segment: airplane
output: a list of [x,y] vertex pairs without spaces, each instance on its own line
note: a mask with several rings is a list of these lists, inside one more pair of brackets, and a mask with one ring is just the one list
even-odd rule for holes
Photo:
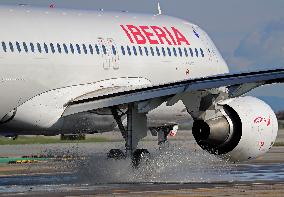
[[137,149],[138,145],[150,129],[152,135],[158,135],[158,142],[161,146],[168,142],[168,136],[176,133],[179,124],[193,120],[192,133],[198,145],[204,150],[232,161],[243,161],[256,158],[265,153],[274,145],[278,130],[278,123],[274,112],[266,103],[256,98],[244,95],[251,90],[264,85],[284,82],[284,69],[279,69],[230,74],[228,66],[211,39],[202,28],[185,20],[161,14],[157,15],[122,12],[111,12],[88,10],[58,9],[54,7],[46,8],[27,6],[0,6],[0,22],[2,31],[0,33],[0,71],[1,75],[0,92],[0,136],[13,137],[21,135],[41,135],[50,136],[62,134],[88,134],[108,132],[119,129],[126,143],[125,150],[111,150],[108,154],[109,158],[130,157],[137,163],[150,152],[146,149]]

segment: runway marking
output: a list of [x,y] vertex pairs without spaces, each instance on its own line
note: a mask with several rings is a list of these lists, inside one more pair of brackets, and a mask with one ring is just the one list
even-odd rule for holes
[[175,194],[171,195],[166,194],[162,195],[155,196],[157,197],[185,197],[185,196],[189,197],[190,194],[185,194],[177,195]]
[[129,193],[129,190],[125,190],[121,189],[122,190],[113,190],[113,194],[125,193]]
[[254,185],[265,185],[262,183],[251,183]]
[[200,191],[198,192],[207,192],[213,189],[211,188],[196,188]]
[[131,194],[143,194],[145,192],[140,191],[142,192],[128,192]]

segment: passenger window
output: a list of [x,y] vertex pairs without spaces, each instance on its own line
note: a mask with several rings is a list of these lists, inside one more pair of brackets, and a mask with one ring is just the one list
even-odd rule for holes
[[158,56],[160,56],[160,51],[158,47],[156,47],[156,51]]
[[63,44],[63,47],[66,54],[68,54],[68,49],[66,44]]
[[195,48],[196,57],[198,57],[199,56],[198,51],[198,50],[199,49]]
[[39,53],[42,53],[41,45],[38,43],[37,44],[37,48]]
[[87,54],[88,52],[87,53],[87,48],[85,44],[81,45],[83,46],[84,53]]
[[116,49],[114,45],[112,45],[112,49],[113,55],[116,55],[117,53]]
[[35,51],[35,47],[33,43],[30,43],[31,50],[34,54]]
[[146,56],[149,56],[149,52],[147,47],[144,47]]
[[142,57],[143,55],[143,51],[141,46],[137,47],[139,48],[139,52]]
[[98,45],[96,44],[95,46],[97,54],[98,54],[99,56],[100,52]]
[[44,48],[46,53],[48,53],[48,45],[47,47],[46,43],[44,43]]
[[123,55],[127,54],[125,52],[125,50],[123,46],[122,47],[121,45],[121,50]]
[[76,53],[75,52],[75,50],[73,44],[70,44],[70,49],[72,54]]
[[137,51],[135,46],[133,46],[134,55],[137,56]]
[[155,53],[153,48],[151,46],[150,49],[152,56],[155,56]]
[[163,56],[166,56],[166,52],[163,46],[162,49]]
[[186,57],[188,57],[188,53],[187,48],[184,48],[184,52]]
[[5,42],[2,42],[2,47],[5,53],[6,51],[7,53],[7,47]]
[[129,46],[127,46],[127,50],[130,57],[131,55],[131,50]]
[[50,43],[50,47],[53,54],[55,53],[55,49],[53,43]]
[[105,45],[102,45],[104,55],[105,54],[106,55],[107,54],[107,50]]
[[174,57],[175,56],[177,56],[177,53],[176,48],[173,48]]
[[19,53],[21,52],[21,48],[19,42],[16,42],[16,46]]
[[10,41],[9,44],[11,52],[14,52],[14,48],[12,43]]
[[181,58],[183,56],[181,48],[178,48],[179,54]]
[[189,50],[192,58],[194,56],[192,48],[189,48]]
[[201,56],[204,57],[205,56],[204,53],[203,49],[201,48],[200,47]]
[[25,52],[28,52],[28,48],[26,43],[24,42],[23,41],[23,45]]
[[58,42],[57,47],[58,51],[61,55],[62,51],[60,44]]
[[171,49],[169,47],[167,48],[168,54],[171,58]]
[[89,44],[90,53],[93,55],[94,51],[93,52],[93,48],[91,44]]
[[78,54],[81,54],[81,50],[79,44],[76,44],[76,46]]

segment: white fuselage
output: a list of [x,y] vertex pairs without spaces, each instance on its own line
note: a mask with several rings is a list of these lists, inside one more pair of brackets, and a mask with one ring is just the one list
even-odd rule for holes
[[[0,119],[2,123],[0,127],[4,135],[14,132],[27,134],[42,130],[60,132],[67,125],[61,118],[66,103],[75,98],[91,92],[101,91],[109,88],[160,84],[188,79],[228,73],[228,67],[216,48],[206,33],[197,26],[180,19],[163,15],[157,16],[142,14],[134,14],[115,12],[105,12],[39,8],[29,7],[0,7],[0,21],[2,28],[0,35],[0,73],[1,77],[0,90]],[[102,131],[111,129],[112,123],[108,126],[101,125],[93,129]],[[74,115],[73,119],[83,117]],[[91,120],[97,118],[89,116]]]

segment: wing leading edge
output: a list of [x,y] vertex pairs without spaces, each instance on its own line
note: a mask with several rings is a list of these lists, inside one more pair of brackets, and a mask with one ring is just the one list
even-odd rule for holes
[[82,112],[126,104],[131,103],[144,101],[154,99],[170,97],[176,95],[194,91],[223,87],[227,87],[229,90],[229,95],[232,97],[239,96],[259,86],[267,84],[280,83],[284,83],[284,69],[275,69],[277,70],[272,70],[235,74],[219,75],[210,77],[186,80],[172,83],[148,87],[142,88],[126,91],[102,95],[90,98],[90,97],[85,98],[81,97],[79,99],[69,102],[63,116],[66,116]]

